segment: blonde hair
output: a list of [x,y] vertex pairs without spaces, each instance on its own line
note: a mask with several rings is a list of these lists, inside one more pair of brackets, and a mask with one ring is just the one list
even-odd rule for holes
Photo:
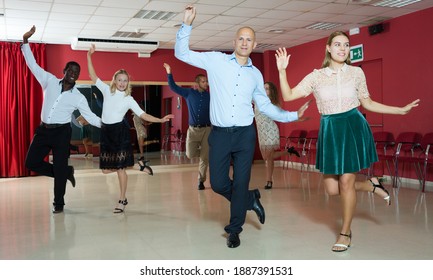
[[132,89],[130,83],[130,77],[127,71],[123,69],[120,69],[114,73],[112,80],[110,84],[110,90],[112,94],[114,94],[117,88],[115,82],[116,79],[118,75],[123,74],[127,76],[128,78],[128,84],[125,90],[125,96],[127,96],[131,95]]
[[[327,46],[331,46],[332,42],[334,38],[341,35],[347,37],[345,38],[349,39],[349,37],[345,32],[341,31],[336,31],[332,33],[331,33],[328,38],[327,41]],[[325,50],[325,56],[324,60],[322,64],[322,68],[325,68],[329,66],[332,60],[331,56],[326,47]],[[350,55],[349,55],[346,60],[345,63],[349,65],[351,64]]]

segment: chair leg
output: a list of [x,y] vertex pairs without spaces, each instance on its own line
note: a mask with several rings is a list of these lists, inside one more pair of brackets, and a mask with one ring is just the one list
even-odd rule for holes
[[393,172],[392,174],[391,170],[388,160],[385,160],[385,161],[387,168],[388,174],[389,174],[391,178],[391,182],[393,182]]
[[398,183],[398,179],[397,179],[399,175],[398,174],[398,161],[396,160],[394,160],[394,171],[393,184],[393,188],[397,188]]
[[424,194],[425,190],[426,179],[427,173],[427,161],[425,161],[423,170],[422,181],[422,191]]
[[420,163],[415,163],[414,161],[413,165],[414,163],[415,170],[420,186],[421,188],[422,186],[422,173],[421,168],[419,164]]

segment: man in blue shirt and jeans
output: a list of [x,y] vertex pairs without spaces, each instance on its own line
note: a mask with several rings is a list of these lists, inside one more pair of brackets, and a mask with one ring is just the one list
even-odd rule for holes
[[168,84],[171,90],[183,97],[186,101],[188,107],[189,121],[189,127],[187,132],[186,147],[186,154],[189,159],[199,157],[200,159],[199,163],[198,188],[200,190],[204,190],[205,188],[204,184],[208,167],[209,157],[209,150],[208,139],[211,129],[211,124],[209,114],[210,95],[208,89],[208,81],[205,75],[200,74],[195,77],[196,88],[182,88],[175,83],[172,73],[170,65],[166,63],[163,63],[167,73]]
[[[298,120],[304,113],[308,106],[309,101],[301,107],[298,112],[289,112],[281,109],[271,103],[265,92],[263,77],[260,71],[252,65],[252,61],[249,57],[256,44],[254,29],[247,27],[239,28],[234,41],[234,51],[231,55],[218,52],[196,52],[189,49],[189,40],[196,13],[195,7],[188,5],[185,10],[183,23],[176,36],[175,55],[178,59],[191,65],[206,70],[212,95],[210,101],[210,117],[212,128],[209,138],[209,157],[210,179],[212,189],[230,201],[230,223],[224,228],[227,233],[227,245],[230,249],[240,246],[239,234],[245,221],[247,210],[253,210],[257,215],[261,223],[265,223],[265,211],[260,202],[260,193],[258,189],[249,190],[249,184],[256,139],[256,131],[253,123],[254,113],[252,105],[253,101],[262,113],[274,120],[281,122],[289,122]],[[229,175],[231,161],[233,161],[233,180]]]

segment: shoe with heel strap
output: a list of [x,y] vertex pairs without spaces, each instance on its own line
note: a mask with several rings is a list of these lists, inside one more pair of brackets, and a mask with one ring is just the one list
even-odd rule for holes
[[378,184],[375,184],[370,178],[369,180],[373,187],[372,193],[376,193],[375,192],[377,188],[380,189],[386,193],[386,196],[384,197],[383,198],[388,206],[391,205],[391,198],[389,194],[389,193],[380,182],[379,178],[376,177]]
[[352,232],[351,232],[348,234],[341,233],[338,235],[346,237],[349,239],[349,244],[337,243],[333,245],[332,251],[335,252],[342,252],[347,251],[350,246],[351,246]]
[[[149,161],[150,160],[140,160],[139,159],[138,164],[140,168],[140,171],[143,171],[150,175],[153,175],[153,171],[151,167],[148,165]],[[145,170],[147,171],[144,171]]]
[[123,213],[125,209],[125,208],[128,203],[127,199],[126,198],[123,200],[119,200],[118,203],[118,207],[114,208],[113,213]]

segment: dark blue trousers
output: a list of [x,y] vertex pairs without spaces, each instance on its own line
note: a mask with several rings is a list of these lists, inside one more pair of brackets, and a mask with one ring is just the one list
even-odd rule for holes
[[[225,228],[226,233],[240,233],[245,220],[247,210],[252,210],[253,198],[253,194],[249,189],[249,184],[253,159],[254,155],[256,138],[256,131],[254,125],[242,127],[213,127],[208,139],[209,145],[209,161],[210,181],[213,191],[223,196],[230,201],[230,223]],[[230,168],[231,160],[233,163],[233,178],[230,178]]]

